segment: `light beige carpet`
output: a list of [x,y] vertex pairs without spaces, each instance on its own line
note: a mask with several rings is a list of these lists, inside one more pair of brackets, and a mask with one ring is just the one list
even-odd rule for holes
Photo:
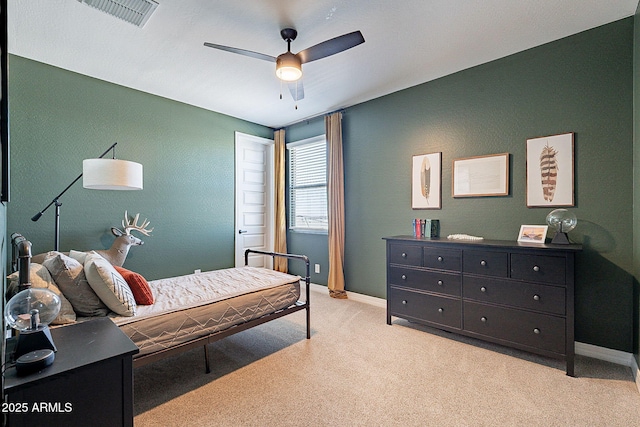
[[393,326],[386,325],[385,309],[351,300],[330,299],[325,292],[311,292],[312,339],[305,339],[304,312],[296,313],[210,345],[212,373],[204,374],[203,350],[196,350],[136,369],[134,375],[135,426],[546,426],[640,426],[640,398],[630,368],[580,356],[576,360],[576,378],[566,376],[563,363],[394,319]]

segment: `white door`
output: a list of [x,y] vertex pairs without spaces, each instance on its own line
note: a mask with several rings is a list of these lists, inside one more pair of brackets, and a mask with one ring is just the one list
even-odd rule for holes
[[[236,213],[235,266],[245,266],[244,254],[246,249],[254,249],[273,252],[274,221],[273,217],[274,195],[274,175],[273,171],[274,141],[272,140],[236,132],[235,137],[235,168],[236,172],[235,183],[235,209]],[[248,264],[252,266],[272,268],[272,258],[251,253]]]

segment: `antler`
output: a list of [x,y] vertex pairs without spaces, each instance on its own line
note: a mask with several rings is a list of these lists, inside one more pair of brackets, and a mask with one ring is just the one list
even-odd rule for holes
[[124,219],[122,222],[122,226],[124,227],[124,231],[126,235],[130,235],[130,232],[134,230],[138,231],[147,236],[153,231],[154,228],[148,229],[145,228],[151,223],[145,218],[142,224],[138,226],[137,224],[139,217],[139,213],[135,215],[135,216],[131,222],[129,218],[127,210],[126,212],[125,210]]

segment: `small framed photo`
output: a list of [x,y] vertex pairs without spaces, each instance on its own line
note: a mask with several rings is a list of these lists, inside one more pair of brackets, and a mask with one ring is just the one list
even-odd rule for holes
[[442,153],[437,153],[418,155],[414,155],[412,161],[412,209],[441,209],[441,157]]
[[543,244],[545,243],[548,227],[547,225],[521,225],[521,226],[517,241],[525,243],[536,243]]

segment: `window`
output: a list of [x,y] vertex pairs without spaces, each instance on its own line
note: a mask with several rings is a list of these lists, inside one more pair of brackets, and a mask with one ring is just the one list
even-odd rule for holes
[[289,229],[296,231],[311,232],[327,232],[328,228],[327,201],[327,176],[326,171],[327,157],[327,147],[325,135],[319,136],[287,144],[289,156]]

